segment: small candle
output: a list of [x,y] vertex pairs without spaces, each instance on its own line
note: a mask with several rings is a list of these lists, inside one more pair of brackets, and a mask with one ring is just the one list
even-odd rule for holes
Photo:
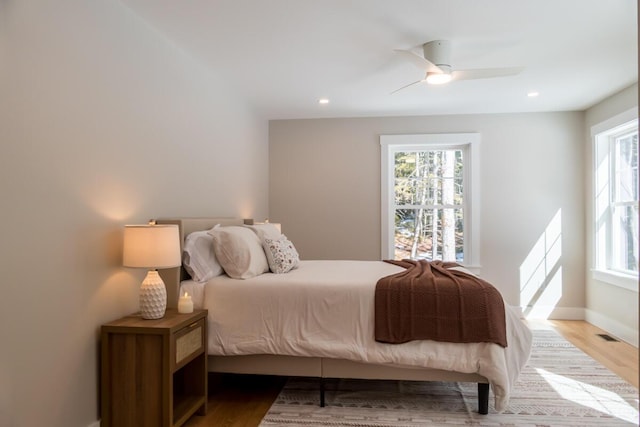
[[192,313],[193,311],[193,302],[191,297],[186,291],[183,296],[179,298],[178,307],[178,312],[181,313]]

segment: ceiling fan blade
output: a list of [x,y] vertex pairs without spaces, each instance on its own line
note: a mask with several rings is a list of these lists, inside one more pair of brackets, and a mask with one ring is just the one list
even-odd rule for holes
[[510,68],[501,68],[483,69],[461,70],[457,70],[452,72],[453,80],[459,80],[484,79],[488,78],[501,77],[516,75],[520,73],[524,70],[524,67],[512,67]]
[[395,49],[394,52],[398,53],[407,59],[412,62],[422,70],[428,72],[441,72],[440,68],[428,60],[412,51],[407,50]]
[[397,89],[390,93],[393,94],[394,94],[399,91],[414,85],[420,83],[424,81],[425,80],[419,80],[401,87]]

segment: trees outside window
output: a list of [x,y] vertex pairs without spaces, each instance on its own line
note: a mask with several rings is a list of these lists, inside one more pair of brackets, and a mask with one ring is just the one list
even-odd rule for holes
[[478,134],[429,134],[425,135],[387,135],[381,137],[382,153],[382,258],[401,259],[409,258],[416,259],[455,261],[472,267],[479,264],[477,259],[478,233],[477,227],[478,213],[474,206],[473,187],[478,185],[478,145],[480,140]]
[[419,151],[404,151],[395,153],[394,184],[395,203],[394,222],[394,259],[406,258],[451,261],[464,261],[464,203],[463,149],[434,149]]

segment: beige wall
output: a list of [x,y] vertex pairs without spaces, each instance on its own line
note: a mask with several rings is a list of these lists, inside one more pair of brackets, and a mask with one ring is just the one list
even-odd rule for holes
[[587,236],[586,272],[587,318],[591,322],[627,341],[638,345],[638,293],[593,279],[591,272],[594,256],[593,221],[593,177],[591,165],[593,164],[593,141],[591,137],[591,127],[632,108],[638,106],[638,85],[635,84],[608,98],[587,110],[585,124],[585,137],[586,191],[586,224],[585,232]]
[[0,196],[2,296],[0,300],[0,425],[4,427],[86,427],[98,421],[98,333],[100,324],[137,310],[137,294],[144,272],[120,267],[122,226],[128,223],[141,223],[152,217],[218,215],[265,217],[268,212],[267,189],[268,122],[258,119],[211,70],[205,69],[116,1],[38,1],[0,0]]
[[306,259],[380,259],[380,134],[389,134],[480,132],[482,140],[480,149],[481,173],[481,274],[497,286],[510,304],[520,305],[520,283],[528,278],[519,272],[534,246],[558,211],[562,217],[562,255],[558,272],[548,289],[562,294],[559,301],[543,304],[544,298],[538,301],[538,306],[549,305],[555,307],[555,316],[582,317],[584,304],[584,143],[583,112],[560,113],[333,119],[271,121],[269,126],[270,194],[270,219],[283,223],[283,229]]

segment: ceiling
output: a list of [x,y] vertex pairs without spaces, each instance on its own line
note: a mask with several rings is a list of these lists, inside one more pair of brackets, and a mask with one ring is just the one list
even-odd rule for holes
[[[479,113],[561,111],[582,110],[637,81],[638,69],[637,0],[181,0],[120,0],[138,16],[225,81],[240,96],[248,100],[262,116],[268,119],[421,115]],[[525,70],[516,76],[480,80],[458,81],[439,86],[416,85],[393,94],[394,90],[424,77],[424,71],[397,53],[393,49],[414,49],[419,54],[422,43],[438,39],[451,40],[453,68],[468,69],[522,66]],[[329,98],[329,104],[318,105],[319,98]],[[529,91],[540,92],[536,98],[527,97]]]

